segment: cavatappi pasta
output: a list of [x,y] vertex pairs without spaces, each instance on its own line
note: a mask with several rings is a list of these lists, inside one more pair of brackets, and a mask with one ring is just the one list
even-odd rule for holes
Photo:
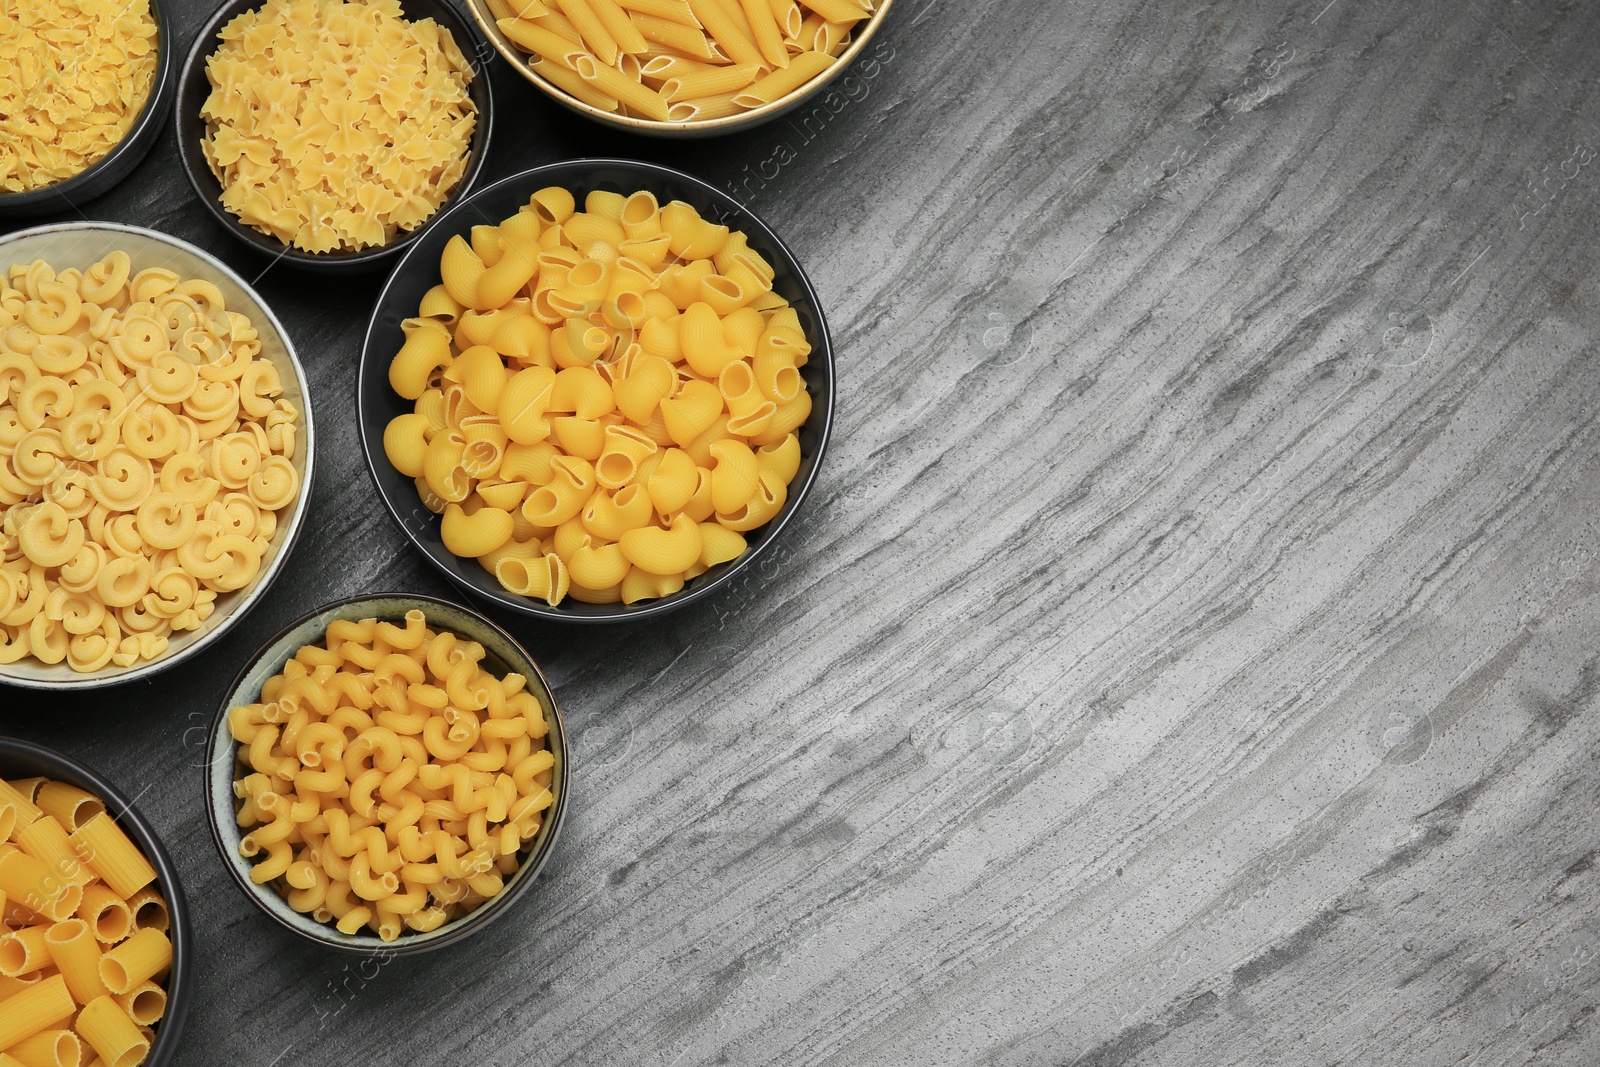
[[158,31],[147,0],[0,0],[0,193],[30,192],[75,176],[103,158],[127,134],[151,93],[157,63]]
[[[0,912],[0,1063],[44,1064],[101,1062],[109,1067],[131,1067],[144,1061],[151,1046],[150,1029],[161,1021],[168,1001],[164,981],[172,960],[166,905],[154,883],[157,874],[143,854],[106,811],[99,798],[66,783],[31,778],[0,785]],[[136,913],[133,899],[159,904]]]
[[795,310],[771,289],[775,269],[737,233],[702,218],[685,202],[658,203],[651,193],[590,192],[580,212],[570,191],[546,187],[499,227],[474,226],[470,240],[454,236],[441,256],[441,283],[426,294],[390,367],[390,383],[415,409],[390,421],[383,449],[396,470],[415,480],[424,505],[442,516],[442,540],[449,552],[477,559],[508,591],[558,604],[567,596],[590,603],[632,602],[676,593],[686,580],[745,552],[745,535],[778,515],[802,458],[797,432],[812,410],[800,371],[811,350]]
[[684,122],[733,116],[779,100],[827,71],[849,42],[854,25],[873,16],[874,0],[482,0],[506,38],[529,55],[528,65],[536,74],[574,98],[600,110],[661,122]]
[[279,514],[299,494],[297,408],[283,397],[279,371],[261,352],[256,331],[246,316],[229,310],[215,285],[156,267],[134,272],[128,254],[115,251],[97,262],[57,272],[44,261],[13,265],[0,280],[0,665],[30,658],[85,673],[155,658],[166,650],[170,634],[198,629],[215,609],[217,599],[254,581],[271,546]]
[[406,931],[427,932],[473,910],[500,891],[552,802],[553,757],[544,743],[548,727],[543,708],[518,673],[498,677],[483,667],[484,647],[429,627],[421,610],[412,610],[398,623],[370,619],[331,622],[322,644],[304,646],[263,686],[260,702],[231,708],[227,721],[237,749],[238,826],[246,830],[239,852],[254,861],[252,880],[273,885],[293,908],[350,935],[367,929],[392,942]]
[[450,32],[430,19],[406,22],[397,0],[268,0],[261,8],[238,15],[219,31],[223,44],[207,59],[206,72],[212,91],[202,106],[204,155],[222,186],[222,206],[249,225],[305,252],[351,251],[384,244],[428,219],[462,179],[477,114],[467,88],[473,75]]

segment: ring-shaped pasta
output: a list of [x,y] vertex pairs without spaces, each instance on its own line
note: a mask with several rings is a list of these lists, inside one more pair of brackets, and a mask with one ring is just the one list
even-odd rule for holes
[[299,494],[299,473],[291,462],[281,456],[267,456],[245,485],[245,489],[254,505],[270,513],[289,506]]
[[66,455],[83,462],[96,462],[105,457],[120,444],[120,420],[103,408],[91,407],[85,410],[75,410],[73,414],[60,422],[60,436]]
[[99,503],[114,511],[130,511],[138,507],[151,493],[156,483],[156,477],[150,461],[125,448],[118,447],[101,459],[96,466],[98,473],[90,479],[89,491]]
[[82,521],[68,517],[63,509],[57,504],[46,502],[30,507],[16,522],[16,536],[23,555],[31,564],[44,568],[59,567],[71,560],[81,548],[86,537]]
[[58,569],[57,580],[59,589],[72,593],[85,592],[93,589],[100,573],[106,565],[107,557],[105,547],[86,537],[85,541],[76,554]]
[[182,429],[175,414],[164,406],[153,404],[147,407],[131,406],[123,417],[120,438],[121,444],[136,455],[149,460],[165,459],[177,452],[182,441]]
[[81,368],[87,363],[89,351],[87,345],[77,337],[66,335],[46,335],[40,337],[32,352],[32,361],[41,373],[65,376]]
[[52,482],[66,470],[67,449],[60,430],[53,427],[42,427],[28,431],[18,442],[10,457],[10,465],[16,476],[28,485],[41,488]]
[[39,284],[33,298],[24,309],[23,321],[29,328],[42,335],[58,335],[67,333],[77,326],[82,310],[82,299],[74,286],[56,282]]
[[243,489],[260,468],[262,460],[261,449],[248,433],[233,433],[213,440],[206,456],[206,473],[228,489]]
[[141,368],[135,375],[142,393],[161,404],[181,404],[194,390],[198,381],[198,372],[195,366],[175,353],[168,351],[156,355],[148,368]]
[[151,493],[137,508],[135,521],[139,536],[152,547],[163,550],[175,550],[194,535],[198,517],[195,505],[168,491]]
[[12,402],[24,426],[31,430],[40,429],[51,418],[63,418],[71,413],[76,398],[69,383],[55,376],[42,376],[28,382]]
[[95,593],[103,603],[112,608],[126,608],[137,604],[150,589],[151,567],[147,558],[142,557],[122,557],[108,561],[95,577]]
[[94,304],[103,306],[111,304],[119,296],[129,280],[131,263],[128,253],[120,250],[114,250],[92,265],[85,271],[80,286],[80,292],[84,299]]

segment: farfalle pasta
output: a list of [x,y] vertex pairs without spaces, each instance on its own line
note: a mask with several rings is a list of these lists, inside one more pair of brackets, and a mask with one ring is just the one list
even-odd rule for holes
[[247,832],[239,845],[255,883],[273,885],[291,907],[350,935],[367,928],[388,942],[408,931],[428,932],[474,909],[500,892],[553,803],[554,756],[545,743],[549,726],[542,706],[519,673],[496,674],[485,667],[483,646],[429,626],[422,611],[412,609],[400,624],[371,618],[330,622],[322,643],[304,646],[262,688],[260,702],[230,708],[227,722],[237,747],[237,824]]
[[0,664],[30,658],[85,673],[157,658],[173,633],[198,629],[215,609],[217,597],[249,586],[258,574],[277,527],[277,517],[299,494],[297,407],[282,396],[282,382],[246,316],[230,311],[215,285],[156,267],[134,272],[128,255],[115,251],[87,267],[56,271],[44,261],[13,265],[0,280]]
[[108,154],[125,137],[150,96],[157,64],[158,30],[147,0],[0,0],[0,192],[22,193],[44,188],[79,174]]
[[351,251],[384,244],[428,220],[462,179],[477,115],[467,88],[473,75],[451,34],[432,20],[405,21],[398,0],[268,0],[261,8],[238,15],[218,32],[223,43],[207,60],[206,73],[213,90],[202,105],[203,153],[222,186],[221,204],[246,224],[307,252]]
[[800,371],[811,349],[794,308],[772,290],[774,268],[738,233],[708,221],[683,201],[660,205],[650,192],[589,192],[582,212],[567,189],[543,188],[511,219],[452,238],[441,256],[441,282],[424,296],[417,316],[403,321],[405,340],[390,365],[390,385],[415,408],[390,421],[382,441],[395,470],[414,479],[425,506],[442,515],[441,538],[449,552],[476,559],[509,591],[558,605],[566,596],[592,603],[634,602],[676,593],[687,580],[746,551],[745,534],[778,516],[802,459],[797,432],[812,410]]

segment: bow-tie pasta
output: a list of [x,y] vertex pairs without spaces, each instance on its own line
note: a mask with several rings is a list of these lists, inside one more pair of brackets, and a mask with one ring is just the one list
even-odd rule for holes
[[442,516],[442,544],[456,555],[476,558],[508,591],[558,604],[567,596],[590,603],[630,602],[670,595],[699,573],[744,553],[747,534],[778,516],[803,457],[797,434],[813,405],[800,372],[811,350],[796,310],[772,290],[775,269],[737,231],[709,222],[683,201],[660,205],[651,193],[591,192],[580,212],[570,191],[546,187],[499,227],[474,226],[470,242],[456,235],[441,254],[441,283],[427,293],[390,368],[390,385],[416,407],[387,426],[383,448],[395,469],[415,480],[425,506]]
[[206,73],[213,90],[200,109],[206,126],[201,149],[222,186],[222,205],[248,225],[306,252],[352,251],[383,244],[427,221],[461,180],[476,119],[468,88],[472,73],[450,33],[430,19],[406,22],[396,0],[345,3],[340,0],[270,0],[259,9],[240,14],[219,31],[223,43],[207,60]]
[[169,634],[198,629],[214,611],[217,597],[247,587],[258,574],[277,527],[277,517],[299,494],[297,408],[283,397],[279,372],[261,353],[256,331],[245,316],[229,311],[217,287],[156,267],[133,273],[127,254],[116,251],[86,268],[57,272],[44,261],[12,266],[0,282],[0,664],[28,658],[86,673],[155,658],[166,650]]
[[103,158],[126,135],[150,96],[157,62],[157,28],[147,0],[32,0],[0,4],[0,192],[21,193],[40,189],[75,176]]

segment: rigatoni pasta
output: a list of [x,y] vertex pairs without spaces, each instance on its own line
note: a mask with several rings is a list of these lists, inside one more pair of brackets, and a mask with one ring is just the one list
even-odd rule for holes
[[400,623],[370,619],[331,622],[321,644],[304,645],[262,688],[260,702],[230,708],[227,721],[237,748],[237,823],[246,832],[239,846],[256,884],[270,884],[295,909],[348,934],[369,930],[388,943],[408,932],[428,932],[476,908],[500,892],[553,803],[554,756],[545,743],[548,727],[544,709],[520,674],[489,671],[482,645],[430,627],[421,610],[411,610]]
[[850,41],[853,27],[874,15],[874,0],[620,0],[478,0],[490,10],[502,35],[529,55],[530,70],[582,103],[603,111],[660,122],[692,122],[738,115],[784,98],[829,71]]
[[390,366],[390,385],[415,407],[386,426],[383,449],[396,470],[414,479],[426,507],[442,516],[441,538],[448,551],[478,560],[507,590],[557,605],[567,596],[591,603],[634,602],[675,593],[689,579],[744,552],[745,534],[777,517],[801,461],[798,430],[811,412],[801,373],[811,349],[795,309],[771,289],[776,270],[739,233],[705,219],[686,202],[659,204],[651,193],[588,193],[581,212],[570,190],[546,187],[512,218],[452,239],[441,256],[440,283],[425,295],[417,316],[401,323],[405,339]]
[[[155,905],[163,920],[167,911],[148,860],[107,813],[100,798],[62,782],[0,782],[0,803],[9,803],[19,822],[0,846],[0,888],[6,925],[0,936],[0,1067],[7,1063],[87,1063],[93,1058],[116,1067],[131,1067],[144,1061],[152,1044],[149,1028],[160,1025],[168,994],[162,982],[172,963],[172,945],[161,928],[134,928],[130,895],[145,909]],[[88,811],[92,813],[69,832],[70,822]]]

